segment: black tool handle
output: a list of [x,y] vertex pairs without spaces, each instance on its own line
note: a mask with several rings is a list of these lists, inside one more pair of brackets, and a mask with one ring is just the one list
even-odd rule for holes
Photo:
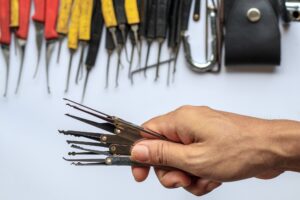
[[199,21],[200,19],[201,4],[201,0],[195,0],[194,10],[193,17],[194,21]]
[[139,30],[139,36],[146,37],[146,31],[147,31],[146,27],[147,23],[146,23],[149,18],[148,13],[149,15],[149,10],[147,9],[148,7],[148,3],[152,1],[150,0],[138,0],[138,6],[140,18],[140,24],[138,32]]
[[129,140],[127,140],[117,135],[103,134],[101,134],[100,139],[101,142],[107,144],[111,144],[128,145],[133,145],[134,142],[133,142]]
[[168,18],[169,12],[168,14],[169,8],[169,0],[159,0],[157,1],[156,24],[156,38],[166,38],[168,28],[167,21],[168,23]]
[[126,24],[127,22],[125,10],[125,0],[113,0],[115,12],[117,20],[118,25],[122,24]]
[[178,24],[178,20],[179,6],[180,0],[172,0],[170,10],[169,24],[168,41],[168,47],[170,48],[174,48],[176,47],[176,43],[177,27],[179,26]]
[[155,39],[156,35],[156,20],[157,4],[158,0],[150,0],[148,3],[147,7],[149,14],[149,19],[147,21],[147,39]]
[[110,29],[106,29],[106,39],[105,43],[106,41],[105,46],[106,50],[110,51],[114,51],[115,47],[116,48],[114,44],[112,35],[109,30]]
[[186,31],[188,30],[189,22],[190,15],[191,11],[192,0],[181,0],[183,4],[182,5],[182,10],[181,27],[181,31]]
[[102,35],[103,30],[104,22],[102,15],[101,8],[101,2],[98,0],[94,0],[94,4],[92,20],[91,25],[91,38],[89,42],[87,58],[86,59],[86,66],[92,67],[93,65],[94,67],[97,57],[98,53]]
[[[119,45],[124,45],[124,43],[121,30],[120,29],[116,29],[116,33],[117,41]],[[128,28],[125,28],[125,32],[126,30]],[[126,32],[125,34],[127,35]]]
[[131,151],[132,147],[131,145],[124,145],[116,144],[112,144],[111,146],[110,144],[109,150],[112,155],[122,155],[124,156],[131,155]]

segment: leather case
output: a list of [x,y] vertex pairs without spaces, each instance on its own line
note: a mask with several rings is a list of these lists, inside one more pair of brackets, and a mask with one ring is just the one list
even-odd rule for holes
[[[225,43],[225,65],[279,65],[281,58],[281,38],[279,26],[279,9],[280,5],[278,0],[224,0]],[[260,19],[254,22],[250,20],[248,14],[250,9],[254,9],[260,13]]]

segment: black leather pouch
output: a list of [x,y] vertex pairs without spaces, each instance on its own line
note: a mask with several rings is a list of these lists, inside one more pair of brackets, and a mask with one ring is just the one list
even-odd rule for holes
[[231,65],[279,65],[281,58],[281,38],[279,26],[279,0],[224,0],[225,43],[225,64],[230,66]]

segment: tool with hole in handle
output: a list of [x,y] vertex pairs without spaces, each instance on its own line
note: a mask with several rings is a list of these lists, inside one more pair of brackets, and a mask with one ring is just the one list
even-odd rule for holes
[[36,77],[38,71],[40,59],[41,52],[43,40],[44,31],[45,15],[45,6],[46,0],[34,0],[34,7],[35,9],[34,14],[32,17],[32,19],[34,23],[36,31],[36,36],[35,41],[36,39],[37,52],[38,56],[37,57],[37,62],[34,74],[34,77]]
[[57,25],[56,29],[59,35],[58,41],[59,39],[59,44],[57,58],[57,63],[59,62],[61,50],[62,44],[64,38],[67,34],[68,33],[68,29],[71,12],[72,4],[73,4],[73,0],[61,0],[60,2],[59,17],[58,15]]
[[10,22],[11,32],[14,33],[15,49],[15,55],[17,55],[17,47],[16,36],[15,34],[19,26],[19,0],[11,0],[10,3]]
[[23,70],[24,64],[25,50],[28,37],[29,29],[30,14],[31,4],[31,0],[20,0],[19,3],[20,7],[19,12],[20,10],[19,15],[20,19],[19,28],[16,33],[18,45],[19,45],[21,52],[20,50],[21,56],[21,60],[19,72],[16,89],[15,91],[16,95],[18,92],[22,77]]
[[76,52],[78,48],[79,38],[79,27],[80,23],[81,5],[81,0],[74,0],[73,6],[72,7],[72,11],[71,15],[69,28],[68,35],[68,47],[70,51],[70,58],[68,68],[66,83],[65,92],[66,93],[68,92],[69,88],[70,79],[72,66],[73,56],[75,52]]
[[8,88],[9,71],[10,69],[9,65],[10,59],[10,47],[11,41],[10,22],[10,1],[8,0],[0,0],[0,42],[6,66],[6,77],[5,86],[4,97],[6,97]]
[[85,49],[91,37],[91,25],[92,21],[93,5],[94,4],[93,0],[87,0],[85,1],[81,1],[81,10],[79,24],[79,41],[81,48],[80,58],[79,63],[77,69],[76,77],[75,82],[77,85],[83,74],[83,69],[84,59]]

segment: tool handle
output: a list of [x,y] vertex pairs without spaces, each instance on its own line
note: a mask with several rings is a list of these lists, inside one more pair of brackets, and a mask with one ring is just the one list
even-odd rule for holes
[[79,28],[79,38],[80,40],[89,41],[91,37],[91,26],[93,7],[93,0],[84,0],[86,1],[81,1],[81,6]]
[[34,5],[35,9],[34,14],[32,17],[32,18],[34,21],[43,22],[41,23],[45,22],[45,13],[46,3],[45,1],[47,0],[34,0]]
[[140,17],[140,18],[139,35],[145,37],[146,37],[147,26],[146,28],[147,23],[146,23],[149,18],[148,13],[149,15],[149,12],[147,8],[148,8],[148,3],[150,2],[151,4],[151,1],[149,0],[138,0],[138,6]]
[[89,41],[88,52],[86,60],[86,66],[94,66],[97,58],[98,53],[102,35],[103,31],[104,22],[101,10],[101,4],[99,0],[94,0],[94,4],[92,20],[91,27],[91,40]]
[[19,25],[19,0],[11,0],[10,7],[11,10],[9,11],[11,12],[10,15],[10,26],[13,28],[17,28]]
[[108,51],[112,51],[116,48],[114,44],[112,36],[109,30],[107,28],[106,30],[106,41],[105,46]]
[[79,27],[81,10],[81,0],[75,0],[73,5],[72,7],[72,11],[69,28],[68,35],[68,48],[70,49],[74,49],[74,50],[78,48]]
[[168,47],[170,48],[174,48],[176,47],[176,43],[177,27],[179,26],[178,23],[178,16],[180,4],[180,0],[173,0],[171,4],[170,14],[169,23],[168,41]]
[[200,16],[201,4],[201,0],[195,0],[194,10],[193,17],[194,22],[195,21],[199,21],[200,20]]
[[19,18],[20,19],[19,23],[19,27],[17,33],[16,32],[17,37],[22,39],[27,40],[28,37],[29,27],[30,10],[31,6],[31,0],[20,0],[19,3],[20,7]]
[[150,11],[149,15],[149,19],[147,25],[147,39],[154,39],[156,35],[156,19],[157,5],[157,1],[159,0],[150,0],[148,6],[148,10]]
[[109,150],[111,154],[116,155],[129,156],[131,153],[132,146],[130,145],[129,145],[114,144],[110,145]]
[[186,31],[188,30],[189,20],[190,15],[191,11],[192,0],[185,0],[183,1],[182,10],[181,27],[181,31]]
[[125,10],[128,24],[133,25],[131,24],[136,24],[140,23],[139,9],[138,8],[137,0],[125,0]]
[[63,34],[65,34],[64,35],[68,33],[68,28],[69,22],[73,0],[61,0],[60,2],[59,17],[58,15],[57,25],[56,29],[58,33]]
[[116,16],[118,25],[122,24],[126,24],[127,23],[125,9],[125,0],[113,0],[115,14]]
[[156,38],[166,38],[167,30],[168,24],[167,26],[168,16],[168,10],[169,0],[158,0],[157,7],[156,20]]
[[49,40],[56,39],[58,38],[58,34],[56,30],[57,15],[58,15],[59,0],[46,0],[46,4],[45,21],[45,30],[44,34],[46,39]]
[[10,18],[7,16],[10,16],[10,0],[0,0],[0,36],[0,43],[3,44],[9,45],[11,41],[10,26]]
[[116,27],[117,25],[117,21],[115,13],[114,8],[113,0],[103,0],[101,1],[102,3],[102,11],[105,23],[105,26],[108,28],[112,27]]

